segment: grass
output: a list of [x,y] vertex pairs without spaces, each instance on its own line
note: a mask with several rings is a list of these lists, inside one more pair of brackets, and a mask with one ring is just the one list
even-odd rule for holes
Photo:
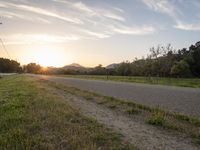
[[151,116],[151,117],[148,118],[147,122],[150,124],[158,126],[164,126],[166,123],[166,119],[165,114],[157,112],[155,114],[154,112]]
[[151,116],[147,118],[146,122],[149,124],[156,126],[159,126],[164,128],[165,129],[175,130],[177,131],[181,130],[179,131],[183,130],[181,126],[179,126],[172,122],[172,120],[168,119],[166,114],[165,113],[157,112],[153,112],[155,113],[151,114]]
[[46,90],[46,85],[29,77],[14,75],[16,76],[4,77],[0,80],[0,149],[7,150],[7,149],[26,150],[36,149],[41,150],[65,149],[72,150],[90,150],[101,149],[105,150],[124,149],[133,149],[130,145],[122,143],[121,136],[106,128],[93,119],[82,116],[77,110],[66,103],[61,97]]
[[200,128],[199,130],[194,136],[197,140],[197,141],[200,145]]
[[156,84],[165,85],[174,86],[187,87],[200,88],[200,79],[198,78],[173,78],[155,77],[149,77],[131,76],[114,76],[96,75],[61,75],[65,77],[76,78],[86,79],[103,80],[117,81],[126,82],[140,83],[151,84]]
[[[200,127],[200,118],[198,117],[194,117],[181,114],[177,113],[170,112],[162,109],[158,107],[152,107],[140,104],[138,104],[133,101],[129,101],[118,99],[113,97],[105,96],[95,93],[89,91],[83,90],[73,87],[69,87],[49,81],[42,80],[49,85],[72,94],[83,97],[90,97],[90,100],[97,103],[97,104],[107,106],[105,107],[111,108],[115,111],[120,111],[133,116],[138,115],[142,118],[143,118],[144,123],[160,127],[167,130],[174,130],[178,132],[186,134],[189,136],[193,137],[196,141],[200,141],[200,135],[199,131]],[[114,106],[112,107],[109,106]]]
[[138,114],[140,113],[140,110],[138,108],[134,107],[127,109],[127,112],[129,115]]

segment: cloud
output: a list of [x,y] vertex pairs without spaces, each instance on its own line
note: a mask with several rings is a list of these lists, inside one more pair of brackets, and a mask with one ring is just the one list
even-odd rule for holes
[[11,19],[15,18],[16,19],[17,18],[33,22],[37,21],[49,24],[51,24],[51,22],[49,20],[39,17],[36,16],[28,17],[22,14],[18,13],[9,12],[5,11],[0,11],[2,17]]
[[154,32],[155,32],[155,28],[154,28],[151,26],[134,27],[129,27],[122,25],[120,26],[111,26],[112,31],[116,32],[114,33],[124,34],[137,35],[141,35],[150,34]]
[[[93,16],[101,18],[105,17],[111,19],[120,21],[124,22],[125,20],[126,19],[121,16],[116,14],[116,13],[109,11],[105,9],[99,8],[94,8],[90,7],[85,4],[81,2],[77,2],[73,4],[74,8],[75,8],[82,11],[83,12],[87,13],[90,15],[88,16]],[[118,13],[119,11],[122,12],[122,10],[118,8],[117,8],[112,8],[116,10],[117,9]]]
[[[166,0],[142,0],[144,4],[150,8],[151,9],[155,11],[155,12],[164,13],[168,15],[174,20],[175,24],[176,25],[173,25],[174,28],[182,30],[187,30],[196,31],[200,30],[200,23],[192,24],[194,23],[182,23],[186,21],[182,21],[183,19],[186,15],[183,15],[183,13],[176,5],[172,3],[174,1]],[[190,2],[185,4],[188,5],[189,3],[192,7],[197,8],[200,6],[200,5],[199,1],[195,0],[191,0],[193,1],[188,1]],[[184,1],[180,0],[178,1],[177,1],[180,5],[184,3]]]
[[164,13],[175,19],[177,19],[177,16],[180,14],[182,14],[180,10],[177,8],[172,3],[171,4],[169,0],[142,0],[145,5],[149,7],[147,8],[149,8],[153,10],[156,12]]
[[110,7],[113,8],[115,10],[117,10],[119,12],[124,13],[124,10],[120,8],[116,7]]
[[83,24],[83,23],[80,19],[67,17],[66,16],[62,16],[56,13],[51,12],[37,7],[28,6],[24,5],[16,5],[17,8],[32,12],[37,13],[39,14],[48,16],[53,17],[66,21],[78,24]]
[[113,11],[110,10],[114,10],[118,12],[123,13],[123,10],[119,8],[115,7],[109,7],[109,10],[107,9],[100,8],[96,7],[92,7],[87,5],[82,2],[71,2],[71,4],[68,0],[67,2],[62,0],[53,0],[53,1],[61,3],[65,3],[65,4],[69,5],[75,9],[87,14],[89,18],[90,17],[97,17],[101,19],[105,18],[103,17],[107,18],[120,21],[124,22],[125,20],[125,18],[120,15],[119,15]]
[[196,31],[200,31],[200,24],[190,24],[179,22],[178,21],[177,25],[174,26],[175,28],[183,30],[187,30]]
[[69,22],[77,24],[83,24],[83,22],[79,19],[72,17],[63,16],[57,13],[50,11],[37,7],[30,6],[22,4],[17,4],[5,2],[5,3],[2,4],[8,8],[17,9],[19,10],[31,12],[37,14],[46,16],[55,18]]
[[102,15],[108,18],[109,18],[120,21],[124,22],[125,20],[126,19],[121,16],[115,14],[107,11],[108,12],[106,12]]
[[4,4],[2,4],[0,3],[0,7],[5,8],[8,6]]
[[81,2],[77,2],[73,4],[73,8],[74,6],[75,8],[87,13],[89,13],[91,15],[97,15],[97,13],[91,8],[85,5],[85,4]]
[[24,16],[19,14],[5,11],[0,11],[1,15],[1,17],[7,18],[11,18],[16,17],[17,18],[24,19]]
[[[35,1],[25,3],[15,2],[0,2],[0,6],[6,7],[8,9],[2,10],[4,16],[10,19],[17,18],[35,22],[38,23],[42,22],[50,24],[52,25],[47,27],[47,31],[53,29],[51,33],[55,31],[55,35],[49,35],[41,32],[41,34],[26,34],[30,32],[23,29],[21,29],[21,33],[25,34],[14,34],[12,32],[8,39],[9,43],[37,43],[60,43],[82,39],[99,39],[112,37],[112,36],[117,34],[138,35],[143,35],[150,34],[154,33],[156,29],[149,25],[143,25],[139,26],[135,24],[131,21],[126,18],[126,12],[120,8],[106,5],[104,8],[99,5],[90,5],[82,2],[78,2],[61,0],[51,0],[50,6],[54,5],[54,11],[48,8],[44,9],[40,7],[33,3]],[[58,21],[51,18],[67,21],[65,22],[59,23],[60,28],[57,28]],[[58,33],[62,33],[64,32],[70,34],[69,36],[57,35]],[[20,25],[25,23],[20,21]],[[35,27],[30,25],[33,29]]]
[[[84,19],[90,23],[91,23],[95,26],[93,26],[89,29],[80,30],[85,33],[86,33],[86,35],[92,36],[96,38],[106,38],[110,37],[115,34],[120,34],[139,35],[143,35],[153,33],[155,30],[155,28],[148,26],[137,27],[133,25],[122,25],[126,23],[126,18],[121,15],[125,15],[125,12],[121,9],[117,7],[109,6],[103,7],[105,8],[99,7],[92,7],[82,2],[77,2],[58,0],[52,0],[60,3],[64,3],[68,6],[69,5],[75,9],[76,10],[81,11]],[[98,30],[100,29],[101,31]]]
[[105,33],[101,33],[88,30],[80,30],[87,34],[97,38],[107,38],[111,36],[111,35]]
[[65,36],[57,35],[41,34],[11,34],[13,35],[8,35],[4,37],[3,38],[7,41],[6,44],[36,44],[53,43],[65,43],[71,41],[75,41],[80,39],[80,36],[74,35],[69,35]]

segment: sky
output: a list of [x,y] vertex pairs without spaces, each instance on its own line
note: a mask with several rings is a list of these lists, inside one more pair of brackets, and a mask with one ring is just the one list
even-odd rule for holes
[[160,45],[166,45],[170,42],[175,49],[188,47],[200,40],[200,0],[0,0],[0,20],[3,24],[0,27],[0,37],[3,41],[10,56],[0,46],[0,57],[7,57],[18,61],[22,64],[26,64],[31,62],[35,62],[45,66],[54,66],[59,67],[73,63],[78,63],[85,66],[92,67],[101,64],[105,66],[112,63],[117,63],[128,60],[131,61],[137,58],[145,57],[148,53],[150,47]]

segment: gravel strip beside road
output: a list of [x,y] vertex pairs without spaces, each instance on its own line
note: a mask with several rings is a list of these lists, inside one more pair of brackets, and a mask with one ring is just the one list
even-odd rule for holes
[[172,132],[159,129],[155,127],[144,123],[137,119],[132,118],[124,115],[120,112],[116,111],[113,110],[97,104],[93,102],[77,96],[69,94],[62,90],[53,88],[54,87],[49,87],[49,90],[61,96],[70,104],[76,108],[80,109],[83,115],[88,116],[94,118],[99,122],[112,129],[116,132],[122,134],[125,140],[131,143],[140,149],[151,150],[173,150],[177,149],[184,150],[199,150],[200,146],[193,143],[191,139],[181,134],[176,134]]

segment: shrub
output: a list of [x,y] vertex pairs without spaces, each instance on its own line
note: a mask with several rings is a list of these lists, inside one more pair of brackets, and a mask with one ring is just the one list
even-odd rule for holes
[[154,113],[153,113],[151,117],[147,120],[147,123],[158,126],[164,126],[165,122],[166,124],[165,114],[164,113],[156,112]]

